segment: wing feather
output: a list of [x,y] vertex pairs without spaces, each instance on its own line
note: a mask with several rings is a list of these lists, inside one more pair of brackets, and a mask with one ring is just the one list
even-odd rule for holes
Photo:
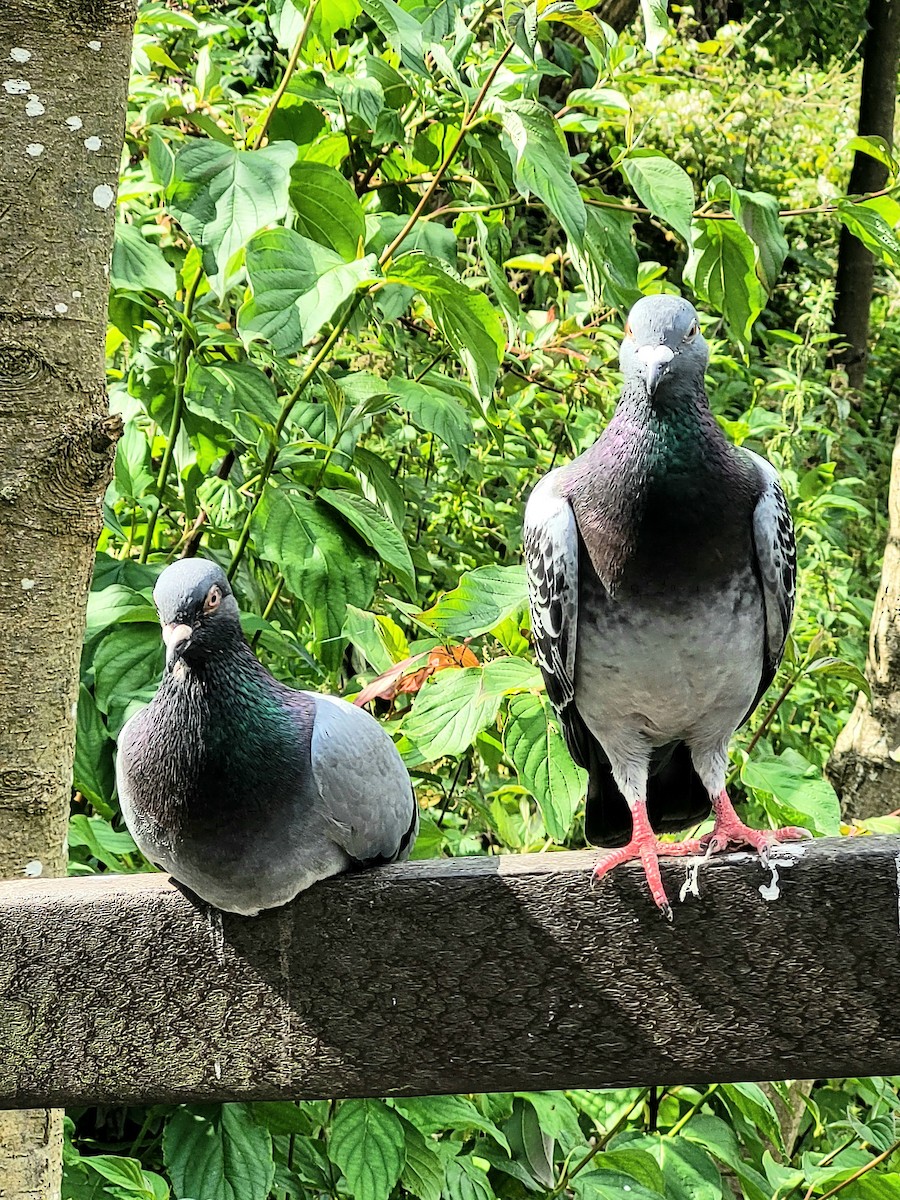
[[758,468],[762,482],[762,491],[753,513],[753,540],[757,569],[762,588],[765,614],[765,635],[762,673],[758,692],[750,711],[754,709],[774,677],[782,658],[793,615],[796,585],[796,549],[793,525],[788,503],[775,468],[760,456],[748,452]]
[[545,680],[548,696],[557,713],[571,754],[580,765],[588,766],[587,731],[574,705],[578,611],[579,561],[580,539],[574,513],[567,498],[559,492],[559,472],[551,472],[535,487],[526,506],[524,528],[524,546],[535,655]]

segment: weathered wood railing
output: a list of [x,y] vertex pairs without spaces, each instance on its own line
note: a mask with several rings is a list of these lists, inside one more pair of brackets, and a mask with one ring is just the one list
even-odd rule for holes
[[[699,897],[687,890],[669,925],[654,911],[638,869],[622,868],[595,890],[590,888],[590,852],[414,863],[325,882],[282,910],[254,919],[218,914],[172,886],[162,875],[0,884],[0,1106],[453,1092],[900,1073],[900,838],[874,837],[812,842],[777,853],[774,874],[751,855],[733,855],[701,864],[696,874]],[[674,900],[689,879],[685,863],[663,862],[663,875]]]

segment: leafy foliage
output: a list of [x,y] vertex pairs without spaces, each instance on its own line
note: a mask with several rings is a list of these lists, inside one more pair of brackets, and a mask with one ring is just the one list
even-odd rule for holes
[[[895,188],[897,163],[878,139],[851,140],[852,76],[840,63],[804,63],[777,24],[764,38],[733,22],[702,40],[685,10],[673,29],[663,4],[644,0],[635,28],[616,33],[591,6],[546,0],[424,0],[272,0],[177,7],[143,0],[137,26],[107,335],[111,403],[125,418],[94,576],[82,666],[69,855],[73,872],[148,870],[120,821],[113,782],[113,742],[124,720],[152,695],[163,662],[151,588],[165,562],[199,550],[228,568],[258,654],[290,684],[371,696],[414,776],[424,816],[416,856],[530,851],[580,845],[583,773],[570,761],[532,659],[520,548],[521,507],[536,477],[594,441],[618,394],[616,358],[623,313],[641,293],[682,290],[698,302],[712,350],[711,402],[729,437],[769,456],[784,476],[799,533],[800,605],[785,667],[759,712],[735,740],[731,782],[757,822],[798,823],[831,835],[841,828],[837,802],[821,770],[860,686],[891,440],[884,421],[898,339],[884,319],[866,396],[850,401],[841,378],[828,370],[830,278],[842,226],[874,250],[883,276],[882,316],[896,305],[900,207],[893,192],[862,199],[841,194],[853,150],[880,158]],[[529,1194],[601,1198],[820,1196],[845,1184],[847,1197],[900,1196],[895,1140],[896,1080],[817,1082],[791,1141],[777,1105],[798,1092],[749,1084],[659,1089],[81,1112],[67,1132],[66,1197],[327,1197],[354,1200],[517,1200]]]

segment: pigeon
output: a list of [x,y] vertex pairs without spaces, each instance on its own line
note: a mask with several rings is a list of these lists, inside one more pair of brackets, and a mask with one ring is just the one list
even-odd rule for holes
[[249,916],[286,903],[315,882],[346,870],[395,862],[408,857],[418,829],[418,809],[408,773],[390,737],[371,714],[339,698],[285,687],[261,664],[243,635],[236,601],[224,572],[212,561],[194,558],[177,561],[162,571],[153,591],[167,654],[164,673],[152,703],[130,718],[119,734],[116,770],[119,801],[126,825],[144,856],[216,908]]
[[[670,921],[672,912],[661,878],[658,857],[713,853],[739,847],[753,847],[763,858],[773,844],[809,836],[804,829],[752,830],[739,819],[725,790],[729,740],[762,699],[782,659],[794,605],[796,557],[791,515],[776,470],[764,458],[729,443],[710,410],[703,380],[709,355],[693,305],[668,294],[642,297],[631,309],[619,355],[624,382],[615,413],[599,439],[575,460],[548,473],[534,488],[525,507],[524,544],[535,653],[571,757],[589,772],[584,833],[591,843],[611,848],[595,864],[595,882],[624,861],[640,859],[656,905]],[[656,835],[703,821],[713,808],[714,830],[698,839],[665,844]]]

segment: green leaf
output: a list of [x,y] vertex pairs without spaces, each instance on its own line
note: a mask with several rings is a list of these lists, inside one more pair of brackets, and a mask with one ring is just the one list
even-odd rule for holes
[[661,1200],[662,1196],[668,1200],[668,1193],[661,1193],[647,1188],[637,1181],[634,1176],[613,1170],[590,1170],[581,1172],[572,1179],[571,1186],[578,1200]]
[[524,568],[520,566],[506,567],[489,566],[476,569],[463,575],[456,588],[442,596],[434,606],[418,614],[419,618],[442,636],[455,638],[472,637],[488,632],[510,615],[523,610],[527,604],[527,589]]
[[821,768],[809,762],[791,748],[776,757],[760,757],[744,763],[741,772],[741,779],[747,786],[774,796],[784,811],[785,820],[812,827],[815,832],[830,836],[838,835],[840,828],[840,804],[832,785],[823,777]]
[[287,211],[290,168],[296,159],[297,147],[289,142],[275,142],[260,150],[244,151],[206,139],[193,139],[176,154],[173,179],[167,190],[168,208],[203,253],[203,266],[220,295],[227,285],[226,270],[232,257],[261,228],[284,217]]
[[[152,624],[158,632],[156,607],[139,591],[122,583],[111,583],[91,591],[88,596],[87,609],[86,640],[90,641],[116,624],[140,622]],[[95,569],[94,585],[98,582],[98,575],[102,568],[98,555],[98,563]],[[151,587],[155,584],[155,571],[145,585]]]
[[218,424],[242,441],[254,444],[261,424],[274,427],[279,417],[280,407],[273,382],[256,366],[243,362],[220,361],[203,364],[192,355],[185,387],[184,400],[189,410]]
[[177,1195],[205,1200],[267,1200],[274,1173],[270,1133],[254,1121],[252,1106],[245,1104],[224,1104],[220,1106],[178,1107],[168,1119],[163,1137],[163,1157]]
[[317,494],[318,498],[334,508],[376,553],[387,566],[391,567],[411,598],[415,599],[416,585],[413,563],[403,534],[381,510],[368,500],[349,491],[320,488]]
[[695,200],[693,187],[690,178],[682,168],[659,151],[641,149],[632,151],[618,164],[643,205],[677,232],[690,246],[692,237],[691,224]]
[[394,1105],[425,1135],[447,1131],[469,1132],[476,1130],[488,1135],[508,1152],[510,1148],[507,1139],[494,1123],[482,1114],[471,1100],[461,1096],[448,1095],[425,1097],[397,1098]]
[[781,1126],[775,1109],[770,1099],[757,1083],[721,1084],[720,1095],[729,1109],[735,1109],[746,1117],[752,1127],[759,1130],[777,1150],[785,1151]]
[[687,1140],[695,1142],[733,1171],[740,1182],[745,1200],[771,1200],[772,1190],[764,1176],[746,1161],[744,1153],[733,1128],[720,1118],[702,1112],[692,1117],[682,1131],[682,1136]]
[[713,177],[706,186],[707,197],[709,201],[726,200],[735,218],[754,244],[759,278],[770,293],[774,288],[789,248],[783,233],[777,198],[767,193],[747,191],[733,186],[726,176],[720,174]]
[[113,871],[121,872],[129,869],[122,857],[138,854],[137,847],[128,831],[115,832],[104,818],[96,816],[89,818],[85,814],[77,813],[69,818],[67,842],[70,848],[83,846],[97,859]]
[[510,36],[514,42],[532,61],[537,42],[537,0],[503,0],[503,21]]
[[475,437],[471,419],[461,404],[451,395],[426,381],[416,381],[395,377],[388,381],[387,386],[391,395],[395,396],[399,405],[419,428],[434,434],[447,446],[458,469],[462,470],[468,460],[469,448]]
[[568,1150],[575,1144],[583,1143],[584,1137],[579,1124],[577,1111],[562,1091],[548,1091],[546,1092],[517,1092],[516,1096],[530,1104],[537,1114],[543,1131],[561,1143],[564,1149]]
[[149,701],[155,692],[164,664],[163,649],[158,625],[138,624],[125,624],[115,628],[103,638],[96,651],[93,662],[95,678],[95,698],[98,709],[107,716],[110,733],[116,735],[126,717],[126,710],[131,705]]
[[393,0],[360,0],[361,8],[375,23],[385,36],[392,47],[399,52],[404,64],[425,77],[429,74],[424,59],[423,36],[423,27],[418,21]]
[[107,805],[114,791],[114,778],[112,754],[112,742],[98,710],[93,696],[82,683],[79,688],[79,696],[76,723],[76,740],[73,773],[73,788],[83,794],[91,804]]
[[594,1160],[597,1168],[604,1171],[616,1171],[629,1176],[651,1191],[665,1194],[665,1184],[661,1170],[655,1158],[645,1150],[632,1149],[627,1143],[620,1148],[604,1151]]
[[342,1171],[351,1195],[357,1200],[387,1200],[398,1180],[404,1165],[406,1145],[403,1126],[397,1115],[380,1100],[345,1100],[337,1111],[328,1145],[328,1154],[332,1162]]
[[447,1200],[494,1200],[494,1192],[486,1172],[474,1162],[468,1154],[451,1159],[446,1165],[446,1174],[443,1195]]
[[482,667],[443,670],[420,690],[412,711],[403,721],[403,731],[428,762],[444,756],[461,754],[472,744],[477,734],[492,725],[497,717],[501,698],[509,691],[536,686],[540,681],[540,673],[529,663],[512,657],[495,660]]
[[871,687],[865,675],[855,664],[843,659],[832,657],[823,657],[816,660],[804,669],[804,675],[820,674],[840,679],[848,680],[871,700]]
[[443,1161],[418,1129],[410,1121],[402,1120],[405,1140],[405,1161],[399,1181],[404,1189],[420,1200],[439,1200],[444,1182],[445,1174]]
[[501,112],[502,126],[508,140],[507,150],[515,176],[515,184],[522,196],[537,195],[547,206],[563,228],[572,244],[578,249],[582,249],[586,226],[586,211],[578,187],[572,176],[571,164],[564,136],[554,116],[537,101],[522,99],[504,103]]
[[758,257],[758,272],[767,291],[772,292],[776,284],[789,248],[783,232],[777,199],[767,193],[746,191],[742,189],[733,189],[732,208],[742,228],[755,244]]
[[765,305],[766,296],[757,275],[753,244],[741,228],[734,222],[726,220],[701,220],[694,223],[693,241],[684,277],[700,300],[712,304],[723,316],[730,332],[745,350],[750,344],[753,324]]
[[463,670],[447,669],[426,684],[419,693],[411,713],[403,720],[403,731],[428,762],[447,755],[461,755],[471,746],[478,733],[492,725],[498,716],[501,694],[484,690],[482,669],[468,668]]
[[147,291],[170,299],[174,297],[176,289],[176,270],[169,264],[157,243],[143,236],[142,230],[133,224],[117,221],[110,270],[110,282],[113,287],[136,292]]
[[641,0],[641,13],[645,31],[645,46],[648,52],[655,57],[670,30],[670,25],[667,9],[667,0]]
[[116,446],[114,473],[114,485],[120,497],[139,501],[153,486],[155,482],[151,469],[150,448],[146,435],[136,422],[128,422]]
[[889,143],[881,136],[868,135],[853,137],[843,149],[864,154],[874,159],[884,165],[892,179],[896,176],[900,168]]
[[633,214],[622,208],[618,212],[613,208],[589,206],[583,250],[570,245],[570,253],[593,308],[604,302],[625,311],[642,295],[638,285],[639,259],[633,243],[632,230],[635,218]]
[[302,235],[334,251],[347,261],[355,260],[366,237],[365,217],[351,184],[334,168],[318,162],[300,161],[291,168],[290,199],[297,214],[295,228]]
[[536,1182],[548,1189],[552,1188],[555,1179],[553,1167],[554,1138],[542,1128],[537,1112],[533,1106],[517,1099],[511,1116],[503,1127],[510,1145],[513,1157],[525,1165]]
[[401,628],[388,616],[365,611],[348,604],[342,636],[360,651],[372,667],[381,674],[395,664],[410,656],[409,644]]
[[444,337],[461,358],[476,392],[486,399],[492,391],[506,343],[500,318],[487,296],[470,288],[445,272],[437,261],[427,255],[410,252],[395,260],[388,275],[389,281],[403,283],[413,288],[427,300],[434,320]]
[[248,245],[245,257],[254,296],[241,307],[238,317],[238,328],[245,341],[258,334],[269,341],[275,351],[282,355],[292,354],[313,338],[357,288],[372,282],[377,276],[377,262],[373,254],[347,263],[335,252],[288,229],[278,228],[257,234]]
[[853,203],[847,200],[839,200],[837,206],[836,215],[841,223],[871,251],[880,260],[890,266],[900,269],[900,243],[894,231],[872,202]]
[[722,1200],[722,1181],[714,1162],[695,1144],[680,1136],[647,1135],[628,1141],[628,1149],[643,1149],[653,1156],[660,1165],[666,1186],[664,1194],[668,1200]]
[[520,783],[533,794],[539,805],[548,834],[557,842],[563,842],[571,832],[577,807],[585,792],[587,774],[572,761],[545,696],[526,693],[512,697],[509,704],[509,715],[504,731],[504,747],[518,774]]
[[539,20],[560,23],[577,31],[582,37],[600,47],[601,51],[606,51],[610,44],[612,31],[604,22],[593,13],[587,12],[574,0],[551,0],[551,4],[539,4]]
[[341,636],[349,604],[365,609],[372,601],[377,573],[376,564],[356,535],[344,526],[328,507],[291,489],[269,486],[254,516],[254,535],[260,554],[279,567],[293,593],[300,598],[310,613],[317,644],[317,652],[328,670],[333,672],[340,666],[344,643]]
[[857,1180],[842,1192],[846,1200],[900,1200],[900,1174],[887,1172],[881,1175],[871,1171]]
[[139,1161],[131,1158],[108,1155],[81,1156],[80,1163],[120,1189],[119,1194],[131,1197],[138,1197],[142,1200],[155,1200],[155,1193],[152,1183],[144,1172]]

